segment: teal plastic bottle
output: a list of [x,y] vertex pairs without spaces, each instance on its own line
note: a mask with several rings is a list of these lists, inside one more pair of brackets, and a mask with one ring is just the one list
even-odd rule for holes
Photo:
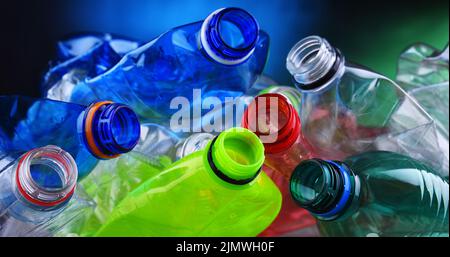
[[272,223],[281,208],[281,194],[277,187],[261,169],[264,161],[264,148],[258,137],[247,129],[232,128],[223,132],[208,144],[204,150],[197,151],[181,159],[157,175],[149,179],[134,190],[116,207],[96,236],[256,236]]
[[301,162],[295,169],[290,181],[291,194],[300,206],[310,211],[319,221],[319,228],[322,236],[449,236],[449,218],[448,213],[449,187],[448,182],[433,173],[429,167],[418,161],[406,156],[391,152],[383,151],[375,151],[353,156],[348,158],[342,162],[312,159]]

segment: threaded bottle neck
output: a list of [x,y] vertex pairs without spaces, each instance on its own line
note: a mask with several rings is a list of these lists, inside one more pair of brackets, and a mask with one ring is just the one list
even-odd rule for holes
[[355,192],[359,192],[360,186],[358,177],[354,175],[352,171],[343,163],[335,161],[328,161],[317,159],[311,159],[302,162],[295,168],[290,180],[290,191],[293,198],[301,207],[306,209],[319,219],[326,220],[334,220],[342,216],[354,200]]
[[207,145],[214,137],[212,134],[206,133],[197,133],[190,136],[181,142],[176,147],[176,159],[180,159],[190,154],[200,150],[204,149]]
[[106,101],[102,101],[91,104],[81,115],[79,122],[79,129],[82,133],[82,138],[89,151],[96,157],[100,159],[109,159],[118,157],[121,154],[131,151],[138,144],[140,133],[140,124],[137,116],[132,109],[125,105]]
[[273,154],[288,150],[297,140],[300,135],[300,119],[296,110],[283,95],[274,93],[268,93],[257,96],[251,104],[247,108],[243,116],[242,126],[254,132],[260,138],[264,145],[266,153]]
[[311,90],[316,89],[326,84],[338,71],[343,63],[343,59],[338,50],[333,47],[323,38],[316,36],[309,36],[296,43],[288,54],[286,61],[286,67],[293,77],[297,85],[300,90]]
[[243,128],[233,128],[222,132],[208,144],[205,153],[208,164],[217,177],[221,179],[224,182],[236,185],[244,185],[253,181],[259,174],[264,161],[264,147],[259,139],[255,134],[248,130]]
[[244,10],[239,8],[223,8],[217,10],[209,15],[203,22],[200,33],[200,43],[204,51],[212,60],[225,65],[236,65],[244,62],[253,54],[259,35],[259,26],[255,18],[250,14]]
[[67,203],[71,198],[74,192],[76,185],[78,173],[76,163],[70,154],[58,147],[52,145],[34,149],[24,154],[17,163],[14,178],[16,189],[16,193],[21,197],[19,198],[40,209],[55,209]]

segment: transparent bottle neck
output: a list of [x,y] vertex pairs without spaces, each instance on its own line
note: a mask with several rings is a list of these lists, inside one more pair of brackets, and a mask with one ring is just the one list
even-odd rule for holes
[[73,195],[76,185],[78,173],[77,167],[75,162],[71,155],[60,148],[56,146],[49,145],[44,147],[34,149],[21,156],[16,164],[13,176],[14,186],[15,192],[19,199],[34,207],[41,209],[56,209],[69,201]]
[[344,59],[338,50],[330,45],[325,39],[317,36],[309,36],[296,43],[288,54],[286,61],[286,67],[295,80],[296,84],[300,91],[305,91],[316,90],[330,84],[330,81],[333,80],[336,74],[343,70]]
[[204,149],[209,142],[214,138],[214,135],[207,133],[197,133],[190,136],[184,140],[179,143],[176,147],[176,158],[177,160],[200,150]]

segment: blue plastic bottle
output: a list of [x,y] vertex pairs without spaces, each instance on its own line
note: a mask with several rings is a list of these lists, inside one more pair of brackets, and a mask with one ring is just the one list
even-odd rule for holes
[[56,63],[45,75],[41,87],[43,96],[55,100],[66,101],[70,100],[71,93],[76,84],[85,80],[96,76],[103,73],[118,63],[123,56],[130,51],[136,49],[139,45],[137,42],[123,38],[117,37],[113,37],[108,34],[92,34],[81,34],[69,37],[57,43],[57,60],[53,62]]
[[0,96],[0,149],[6,152],[19,152],[51,144],[59,146],[72,155],[78,165],[79,179],[87,175],[94,167],[100,159],[110,159],[132,150],[139,140],[140,127],[136,114],[126,105],[106,101],[93,103],[92,105],[87,106],[44,99],[38,99],[22,96]]
[[[257,21],[247,12],[238,8],[223,8],[212,13],[203,21],[196,22],[173,29],[124,56],[120,62],[106,72],[81,84],[75,86],[72,92],[70,101],[85,104],[95,99],[108,99],[126,104],[132,107],[140,117],[142,122],[155,122],[162,118],[167,117],[179,110],[177,105],[170,108],[171,100],[179,95],[188,98],[191,107],[193,98],[197,101],[208,96],[215,96],[222,100],[226,97],[235,97],[243,94],[252,86],[258,76],[262,72],[268,55],[269,37],[265,32],[260,31]],[[201,89],[201,96],[193,97],[193,89]]]
[[107,45],[117,54],[121,57],[130,51],[135,49],[140,46],[137,41],[119,36],[109,34],[99,33],[82,33],[71,35],[66,37],[62,40],[57,43],[57,58],[59,61],[63,61],[83,55],[88,54],[92,50],[103,45]]
[[[77,174],[77,167],[71,155],[60,148],[55,146],[47,146],[31,150],[25,153],[19,158],[1,158],[4,160],[9,159],[13,161],[0,163],[0,236],[25,236],[31,231],[39,225],[48,221],[60,214],[65,208],[72,197],[76,188]],[[53,184],[48,184],[46,180],[41,180],[45,177],[52,177],[57,178],[58,183],[50,182]]]

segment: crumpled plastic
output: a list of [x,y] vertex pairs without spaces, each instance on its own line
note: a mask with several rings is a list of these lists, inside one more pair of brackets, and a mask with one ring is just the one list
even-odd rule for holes
[[73,89],[75,85],[85,80],[96,76],[103,73],[115,65],[128,52],[135,49],[140,45],[138,42],[121,37],[97,33],[88,33],[69,37],[57,43],[57,58],[53,63],[52,67],[44,76],[41,87],[42,95],[51,99],[69,102]]
[[340,78],[333,81],[327,88],[320,92],[302,94],[300,113],[302,125],[302,132],[313,147],[316,154],[322,158],[327,159],[343,160],[347,157],[355,154],[373,150],[384,150],[402,153],[425,162],[434,167],[444,176],[449,173],[445,169],[445,155],[439,146],[439,140],[435,121],[419,104],[418,102],[393,81],[381,75],[364,68],[347,63],[344,71]]
[[445,158],[442,169],[446,170],[448,175],[449,149],[449,50],[448,45],[441,51],[425,44],[419,43],[411,46],[402,53],[398,61],[398,69],[396,79],[401,87],[405,89],[433,119],[436,125],[436,130],[440,149],[445,153]]

